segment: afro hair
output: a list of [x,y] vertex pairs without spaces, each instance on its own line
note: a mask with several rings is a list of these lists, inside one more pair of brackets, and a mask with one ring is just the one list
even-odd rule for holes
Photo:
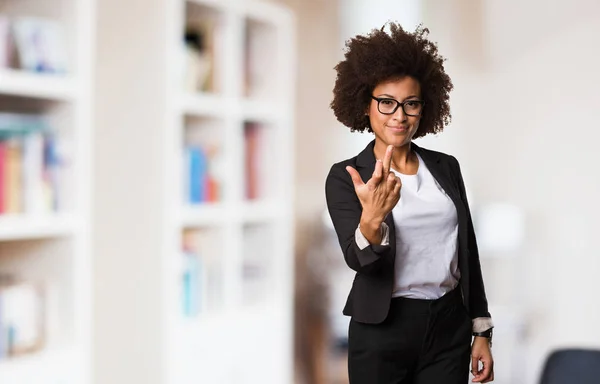
[[353,131],[372,132],[369,119],[364,113],[371,101],[373,89],[380,83],[408,76],[415,78],[420,84],[425,105],[419,126],[414,138],[422,137],[430,133],[439,133],[451,120],[449,101],[449,94],[453,87],[452,81],[443,68],[444,59],[438,52],[437,44],[428,40],[429,30],[420,24],[413,33],[407,32],[398,23],[389,23],[390,29],[389,34],[385,30],[385,25],[379,30],[375,29],[365,36],[359,35],[346,42],[345,58],[335,66],[337,75],[333,92],[333,99],[330,106],[338,120]]

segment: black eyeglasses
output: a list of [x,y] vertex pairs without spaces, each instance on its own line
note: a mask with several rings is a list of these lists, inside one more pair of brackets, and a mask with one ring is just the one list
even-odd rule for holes
[[390,98],[379,98],[372,96],[372,98],[378,102],[378,111],[383,114],[387,115],[391,115],[395,113],[398,108],[402,107],[404,114],[408,116],[420,116],[422,112],[424,104],[424,101],[418,100],[408,100],[401,103],[394,99]]

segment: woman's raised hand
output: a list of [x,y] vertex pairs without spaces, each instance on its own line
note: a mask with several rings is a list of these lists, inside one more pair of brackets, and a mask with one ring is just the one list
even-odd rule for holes
[[349,166],[345,167],[352,179],[356,193],[362,205],[363,211],[361,219],[361,224],[366,221],[372,223],[381,223],[397,204],[400,198],[400,193],[402,185],[401,179],[394,174],[390,169],[394,147],[391,144],[386,150],[383,161],[377,160],[374,171],[371,178],[365,183],[356,169]]

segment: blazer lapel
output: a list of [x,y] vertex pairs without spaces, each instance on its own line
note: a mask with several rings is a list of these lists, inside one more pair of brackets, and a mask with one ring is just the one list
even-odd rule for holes
[[413,143],[412,142],[412,147],[421,157],[434,178],[442,188],[450,197],[455,205],[460,198],[456,185],[452,180],[446,164],[445,164],[437,153],[431,151],[425,150]]
[[435,152],[426,150],[412,143],[412,147],[421,157],[435,179],[453,202],[456,208],[458,223],[459,259],[459,263],[464,267],[467,255],[463,250],[467,250],[467,239],[468,221],[466,208],[460,197],[457,181],[452,179],[452,172],[449,165],[445,160],[441,159],[439,155]]

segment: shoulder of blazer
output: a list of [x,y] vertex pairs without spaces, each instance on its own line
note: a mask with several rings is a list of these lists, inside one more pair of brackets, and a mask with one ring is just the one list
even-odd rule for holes
[[425,148],[419,146],[413,142],[411,145],[414,150],[422,156],[420,157],[425,157],[431,161],[442,162],[448,164],[453,168],[458,166],[458,161],[454,156],[441,152],[432,150]]
[[348,189],[353,188],[352,180],[349,174],[346,169],[347,166],[351,166],[356,169],[356,155],[355,157],[333,164],[330,169],[326,177],[325,182],[325,188],[326,192],[337,190],[341,186]]
[[426,156],[433,160],[442,161],[447,161],[451,163],[457,159],[455,157],[446,153],[442,152],[435,151],[431,149],[424,148],[414,143],[411,143],[412,148],[421,156]]
[[420,147],[416,144],[412,143],[414,149],[424,160],[428,165],[435,166],[436,171],[443,173],[450,181],[457,190],[459,193],[464,186],[462,186],[462,178],[458,160],[454,156],[441,152],[435,151]]

